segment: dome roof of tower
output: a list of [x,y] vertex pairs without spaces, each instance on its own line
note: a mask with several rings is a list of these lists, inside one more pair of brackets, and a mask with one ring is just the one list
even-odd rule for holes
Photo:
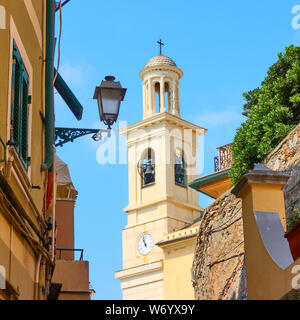
[[175,66],[176,68],[176,63],[170,58],[164,55],[158,55],[152,58],[147,62],[146,67],[150,67],[163,65],[168,66]]

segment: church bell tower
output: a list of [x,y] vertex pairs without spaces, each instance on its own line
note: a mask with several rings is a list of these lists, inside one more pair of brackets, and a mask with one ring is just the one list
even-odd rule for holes
[[198,204],[198,192],[188,187],[188,183],[194,180],[197,176],[197,156],[199,135],[204,135],[206,130],[182,119],[180,115],[179,82],[183,74],[172,59],[161,54],[150,59],[139,74],[143,82],[143,120],[120,130],[120,134],[127,136],[129,187],[129,205],[124,209],[128,217],[127,224],[123,231],[123,269],[115,274],[116,278],[121,280],[121,287],[123,291],[123,299],[146,299],[158,300],[163,299],[163,251],[157,244],[165,235],[184,228],[192,224],[200,215],[202,209]]

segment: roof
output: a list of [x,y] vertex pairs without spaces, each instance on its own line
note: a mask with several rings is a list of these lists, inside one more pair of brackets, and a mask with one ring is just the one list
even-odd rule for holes
[[56,155],[55,166],[55,170],[57,173],[57,184],[60,185],[66,185],[72,183],[72,181],[69,170],[68,165],[63,161]]
[[63,161],[56,155],[55,166],[55,171],[57,175],[57,180],[56,199],[59,200],[71,200],[75,201],[77,198],[78,193],[74,186],[72,182],[68,165]]
[[159,65],[174,66],[176,67],[177,66],[175,62],[170,58],[164,55],[158,55],[152,58],[146,63],[146,67],[159,66]]
[[211,181],[219,178],[222,177],[226,176],[230,170],[231,169],[226,169],[224,170],[218,171],[202,177],[196,179],[190,183],[189,182],[189,187],[190,187],[198,191],[198,186],[209,181]]
[[191,224],[182,229],[169,233],[163,236],[163,239],[157,243],[155,244],[159,246],[164,246],[178,242],[188,240],[197,237],[201,220],[200,218],[198,221]]

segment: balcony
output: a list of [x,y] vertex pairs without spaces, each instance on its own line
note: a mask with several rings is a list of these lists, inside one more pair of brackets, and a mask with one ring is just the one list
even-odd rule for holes
[[[83,253],[84,249],[79,249],[61,248],[57,248],[56,251],[56,259],[59,260],[64,260],[83,261]],[[77,260],[75,257],[75,253],[77,252],[79,253],[79,257]]]
[[232,143],[230,143],[217,148],[219,155],[215,157],[214,158],[214,171],[217,172],[230,169],[233,163],[232,147]]
[[214,173],[212,173],[194,180],[193,182],[189,184],[190,187],[198,191],[215,199],[219,197],[224,193],[229,190],[231,186],[231,182],[228,175],[233,163],[232,147],[232,143],[230,143],[217,148],[219,155],[216,157],[214,157]]

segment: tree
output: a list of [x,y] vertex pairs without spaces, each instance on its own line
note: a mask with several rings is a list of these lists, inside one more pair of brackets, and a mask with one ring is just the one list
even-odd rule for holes
[[260,87],[243,94],[245,101],[244,109],[247,113],[248,118],[238,129],[232,145],[232,150],[234,159],[234,163],[230,172],[229,176],[233,184],[237,182],[243,174],[254,167],[254,165],[262,161],[299,122],[300,118],[300,47],[291,46],[285,48],[284,52],[278,54],[278,61],[270,67],[265,78]]

